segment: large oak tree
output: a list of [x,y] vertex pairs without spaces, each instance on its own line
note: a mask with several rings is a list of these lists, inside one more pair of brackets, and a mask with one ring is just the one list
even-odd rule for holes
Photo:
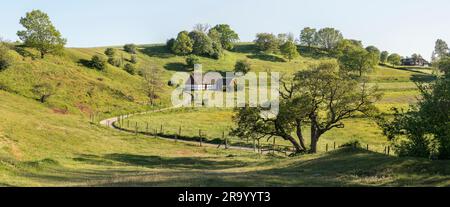
[[[321,136],[327,132],[335,128],[340,128],[344,126],[342,121],[360,114],[364,114],[369,115],[376,110],[373,104],[381,97],[376,87],[368,87],[366,83],[344,76],[339,71],[339,66],[334,62],[327,62],[322,63],[310,70],[300,71],[289,81],[281,80],[282,89],[280,91],[281,100],[279,113],[275,116],[263,115],[263,108],[248,107],[237,109],[237,113],[234,118],[237,126],[232,132],[232,134],[243,138],[261,139],[266,138],[280,137],[290,142],[295,148],[297,152],[304,152],[308,151],[312,153],[317,153],[317,144]],[[304,131],[308,126],[310,130],[310,147],[306,146]]]

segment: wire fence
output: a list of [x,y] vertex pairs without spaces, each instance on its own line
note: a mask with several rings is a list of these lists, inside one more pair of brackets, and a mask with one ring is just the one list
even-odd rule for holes
[[[241,147],[249,149],[259,153],[264,153],[279,154],[287,156],[292,153],[297,152],[294,146],[288,144],[280,138],[274,137],[270,139],[244,139],[229,135],[228,131],[222,129],[221,136],[208,136],[207,130],[197,129],[197,134],[193,136],[192,128],[189,128],[189,134],[184,132],[186,128],[180,126],[175,129],[174,128],[170,128],[162,124],[155,126],[147,122],[140,122],[127,120],[128,116],[119,116],[116,122],[112,123],[115,128],[132,133],[137,135],[140,134],[151,136],[156,136],[174,140],[175,142],[181,140],[193,142],[197,142],[199,146],[203,146],[204,144],[217,145],[217,148],[229,149],[231,147]],[[329,152],[341,148],[346,147],[362,149],[373,152],[389,155],[394,155],[390,145],[376,145],[364,144],[360,142],[351,142],[343,143],[331,142],[318,145],[318,151]]]

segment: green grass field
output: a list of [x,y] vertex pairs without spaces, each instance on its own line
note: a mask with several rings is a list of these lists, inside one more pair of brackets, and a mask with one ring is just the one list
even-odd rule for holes
[[[11,52],[14,58],[13,66],[0,73],[0,113],[4,121],[0,122],[0,186],[450,186],[450,167],[448,162],[396,157],[360,150],[342,149],[324,153],[325,144],[341,144],[354,139],[370,145],[372,150],[379,151],[388,143],[374,123],[370,120],[361,118],[348,120],[344,129],[333,130],[321,139],[319,154],[293,157],[262,155],[247,151],[217,149],[125,133],[109,129],[89,121],[89,113],[99,113],[97,119],[168,106],[171,87],[165,85],[161,106],[147,107],[147,99],[141,88],[142,79],[138,76],[131,76],[121,69],[110,66],[104,73],[84,67],[80,62],[90,59],[91,55],[103,53],[104,48],[91,48],[87,49],[71,48],[66,50],[63,56],[49,56],[43,60],[24,57],[15,52]],[[149,123],[152,128],[160,128],[161,123],[166,133],[175,133],[181,125],[185,136],[196,136],[199,128],[210,138],[221,137],[222,132],[233,126],[231,119],[233,111],[224,109],[187,109],[180,111],[171,111],[129,118],[131,122]],[[418,94],[412,80],[431,79],[429,75],[413,71],[379,67],[370,76],[372,84],[378,84],[385,94],[383,100],[376,105],[387,114],[391,107],[406,107],[415,101]],[[255,71],[277,71],[289,73],[304,69],[320,60],[303,56],[289,63],[276,56],[257,54],[251,44],[241,44],[232,52],[226,52],[225,57],[218,61],[207,58],[201,58],[205,71],[231,71],[236,60],[247,59],[251,61]],[[165,83],[175,71],[189,71],[184,64],[184,57],[173,56],[161,45],[141,46],[138,56],[140,66],[154,65],[162,71],[162,78]],[[57,93],[45,104],[39,103],[31,90],[34,85],[43,82],[59,85]],[[128,59],[128,54],[121,52]],[[283,145],[281,140],[276,142]]]

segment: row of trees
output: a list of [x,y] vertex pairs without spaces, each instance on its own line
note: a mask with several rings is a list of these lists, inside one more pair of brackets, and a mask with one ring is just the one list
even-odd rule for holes
[[[364,56],[372,56],[373,60],[384,64],[388,63],[392,65],[400,65],[402,57],[396,53],[390,54],[386,51],[381,51],[377,48],[373,46],[368,46],[365,52],[362,47],[364,47],[360,41],[350,40],[345,39],[340,31],[333,28],[325,28],[318,30],[314,28],[306,27],[301,31],[300,38],[300,44],[305,47],[314,48],[312,47],[323,49],[330,52],[339,58],[339,55],[348,54],[347,57],[343,57],[344,59],[353,57],[360,59]],[[349,53],[342,53],[344,47]],[[352,45],[354,47],[348,47]]]
[[317,29],[308,27],[305,27],[301,32],[300,37],[300,41],[301,45],[309,47],[316,47],[324,49],[329,50],[335,49],[338,45],[344,38],[341,32],[340,31],[333,28],[323,28],[317,31]]
[[256,40],[254,41],[257,48],[262,52],[269,53],[282,54],[284,57],[290,61],[295,58],[299,56],[299,54],[298,49],[293,36],[292,34],[278,34],[277,36],[273,34],[269,33],[258,33],[256,36]]
[[238,41],[239,37],[237,33],[233,31],[229,25],[223,24],[216,25],[216,26],[211,28],[207,25],[200,25],[195,26],[193,31],[190,32],[186,31],[181,31],[178,35],[176,39],[171,39],[167,42],[167,46],[169,50],[178,55],[188,55],[193,54],[202,56],[206,56],[218,59],[223,55],[223,50],[230,50],[234,48],[234,43]]

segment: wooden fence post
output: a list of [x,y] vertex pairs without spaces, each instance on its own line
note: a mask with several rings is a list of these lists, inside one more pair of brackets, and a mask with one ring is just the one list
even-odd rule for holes
[[366,146],[367,151],[369,151],[369,144],[367,144],[367,148]]
[[223,131],[222,134],[222,139],[224,140],[225,144],[225,149],[228,149],[228,137],[225,137],[225,131]]
[[326,152],[328,152],[328,144],[326,144]]
[[276,140],[276,139],[274,136],[273,140],[273,144],[272,149],[274,156],[275,154]]
[[138,133],[138,122],[135,122],[135,135],[139,134]]
[[150,123],[146,122],[146,129],[147,135],[149,132],[149,124]]
[[201,148],[202,146],[202,131],[203,130],[199,129],[199,133],[200,143]]
[[387,151],[387,155],[390,155],[390,146],[388,146]]
[[335,151],[336,147],[336,142],[334,142],[333,150],[334,149]]
[[160,128],[160,133],[163,134],[164,134],[163,131],[163,125],[161,123]]
[[181,128],[181,126],[179,127],[178,136],[182,137],[181,136],[182,126]]

